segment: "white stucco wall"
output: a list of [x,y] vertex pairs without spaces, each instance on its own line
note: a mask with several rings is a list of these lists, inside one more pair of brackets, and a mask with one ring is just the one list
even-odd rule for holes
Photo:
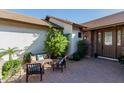
[[[7,49],[8,47],[12,48],[17,47],[19,49],[23,50],[27,49],[27,50],[32,52],[33,53],[39,53],[43,51],[44,46],[44,42],[46,35],[47,31],[45,31],[41,29],[37,29],[33,27],[29,26],[25,27],[27,26],[22,26],[18,24],[20,23],[12,24],[4,24],[4,23],[0,21],[0,49],[2,48]],[[6,59],[9,57],[5,56],[3,57]]]
[[70,24],[65,23],[52,18],[51,18],[48,20],[64,28],[64,32],[65,34],[72,33],[72,25]]
[[[80,32],[79,30],[73,30],[71,40],[71,53],[74,53],[77,49],[77,45],[78,41],[82,39],[83,38],[79,38],[78,36],[78,32]],[[83,34],[81,33],[82,35],[83,37]]]

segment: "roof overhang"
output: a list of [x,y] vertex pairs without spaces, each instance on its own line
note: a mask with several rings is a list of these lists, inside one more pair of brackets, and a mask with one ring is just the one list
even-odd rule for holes
[[0,18],[2,20],[14,22],[23,23],[27,24],[32,25],[38,26],[49,27],[48,25],[44,25],[38,24],[32,22],[32,23],[21,21],[10,19],[4,18]]
[[74,27],[76,27],[80,29],[86,29],[88,27],[84,26],[83,26],[79,24],[66,20],[58,18],[51,16],[46,16],[46,20],[49,21],[50,18],[52,18],[56,20],[60,21],[64,23],[72,25]]
[[50,25],[46,22],[37,18],[34,18],[34,17],[21,14],[20,14],[13,12],[5,10],[0,10],[0,19],[7,20],[11,21],[9,20],[23,23],[37,25],[42,26],[46,26],[46,27]]
[[96,30],[106,28],[113,27],[117,26],[124,25],[124,22],[120,22],[122,23],[119,23],[107,25],[96,27],[93,28],[87,27],[86,30]]

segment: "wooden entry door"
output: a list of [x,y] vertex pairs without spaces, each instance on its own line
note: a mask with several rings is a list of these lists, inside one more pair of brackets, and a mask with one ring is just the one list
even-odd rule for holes
[[116,32],[114,31],[107,31],[103,32],[103,56],[106,57],[112,58],[116,58]]
[[107,57],[112,58],[116,58],[116,32],[111,30],[107,31],[97,31],[97,52],[99,56]]

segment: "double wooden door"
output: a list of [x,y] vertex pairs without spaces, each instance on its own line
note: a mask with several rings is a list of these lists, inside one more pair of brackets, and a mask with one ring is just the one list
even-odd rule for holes
[[117,32],[115,29],[112,29],[108,30],[98,31],[96,32],[97,36],[96,34],[97,38],[97,45],[96,46],[98,55],[100,56],[112,58],[116,58],[120,55],[121,49],[121,30],[117,30]]

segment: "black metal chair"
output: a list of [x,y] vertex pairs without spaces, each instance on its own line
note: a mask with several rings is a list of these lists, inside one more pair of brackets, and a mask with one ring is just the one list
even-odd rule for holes
[[55,63],[52,64],[52,68],[54,72],[55,70],[56,69],[60,69],[62,73],[63,71],[63,69],[66,68],[66,57],[62,58],[58,58],[60,59]]
[[40,74],[40,81],[42,81],[43,68],[42,68],[40,63],[29,63],[31,64],[26,64],[26,82],[28,82],[28,77],[33,74]]

